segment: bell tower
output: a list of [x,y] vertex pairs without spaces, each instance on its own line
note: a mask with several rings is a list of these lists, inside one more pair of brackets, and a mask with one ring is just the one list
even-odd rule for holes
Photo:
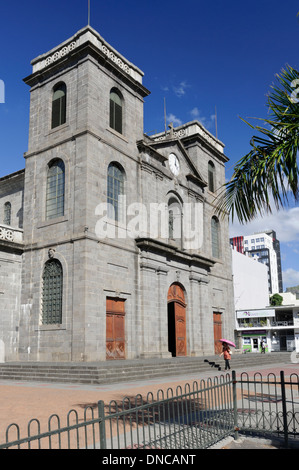
[[[143,138],[143,100],[150,93],[142,84],[143,72],[120,54],[111,46],[90,26],[86,26],[70,38],[48,52],[39,56],[32,61],[32,73],[23,80],[31,88],[28,150],[25,154],[24,241],[27,247],[24,253],[22,303],[24,315],[30,313],[30,323],[24,316],[22,328],[28,328],[27,334],[21,334],[20,357],[27,354],[26,342],[30,339],[32,360],[81,360],[89,357],[89,350],[96,350],[95,344],[105,341],[100,324],[91,332],[87,332],[87,325],[99,323],[99,286],[91,287],[98,274],[98,267],[95,261],[99,255],[99,242],[95,234],[97,205],[107,200],[107,169],[111,160],[132,172],[136,170],[138,155],[136,142]],[[51,314],[44,315],[45,296],[44,287],[45,266],[51,266],[59,266],[61,290],[58,302],[61,307],[60,323],[51,320]],[[51,330],[59,331],[54,349],[51,345]],[[54,257],[49,261],[49,249],[53,249]],[[138,197],[132,190],[132,200]],[[88,348],[85,333],[88,337]]]

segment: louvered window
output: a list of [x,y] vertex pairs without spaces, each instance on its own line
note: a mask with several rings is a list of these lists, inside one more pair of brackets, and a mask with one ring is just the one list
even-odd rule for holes
[[64,215],[64,202],[65,180],[65,168],[64,164],[62,160],[54,160],[49,167],[47,177],[47,183],[46,206],[46,219],[48,220],[54,218],[59,217]]
[[121,196],[125,195],[124,194],[124,172],[118,165],[111,163],[108,168],[107,181],[107,194],[108,212],[108,216],[118,221],[122,221],[122,209],[123,211],[122,202],[123,202]]
[[117,131],[117,132],[122,133],[122,111],[123,105],[121,96],[118,91],[112,90],[110,93],[110,127]]
[[49,260],[45,265],[43,274],[42,303],[42,324],[62,324],[62,301],[63,279],[63,273],[61,263],[57,260]]
[[61,84],[56,85],[53,90],[52,105],[52,128],[54,128],[63,124],[66,122],[66,85],[63,83],[59,83]]

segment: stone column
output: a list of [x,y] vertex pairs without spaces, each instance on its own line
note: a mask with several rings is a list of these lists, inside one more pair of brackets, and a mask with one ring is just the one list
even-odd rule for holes
[[200,350],[202,355],[214,354],[214,343],[213,320],[213,315],[212,308],[210,300],[209,291],[209,280],[202,277],[200,280],[200,288],[199,292],[200,306],[201,341],[201,345]]

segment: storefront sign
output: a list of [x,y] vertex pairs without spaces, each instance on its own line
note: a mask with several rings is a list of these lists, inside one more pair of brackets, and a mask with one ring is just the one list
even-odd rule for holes
[[262,310],[253,310],[241,311],[237,311],[237,318],[252,318],[271,317],[275,317],[275,310],[273,309],[266,309]]

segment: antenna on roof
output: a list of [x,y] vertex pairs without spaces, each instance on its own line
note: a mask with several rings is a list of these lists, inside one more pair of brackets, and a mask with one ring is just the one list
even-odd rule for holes
[[164,96],[164,113],[165,129],[165,136],[167,135],[167,131],[166,118],[166,101]]
[[88,0],[88,26],[90,26],[90,0]]
[[217,110],[215,105],[215,123],[216,137],[218,140],[218,136],[217,123]]

